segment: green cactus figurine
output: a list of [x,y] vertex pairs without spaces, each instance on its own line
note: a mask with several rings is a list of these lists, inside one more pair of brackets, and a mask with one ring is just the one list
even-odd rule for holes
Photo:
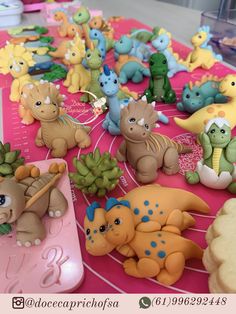
[[75,157],[74,156],[73,163],[78,172],[73,173],[69,173],[70,179],[74,182],[76,187],[86,194],[95,195],[95,194],[99,197],[103,197],[107,191],[111,191],[115,188],[119,181],[119,179],[122,174],[122,170],[118,167],[116,158],[112,158],[109,152],[101,153],[97,147],[95,151],[85,155],[81,155],[80,160]]
[[0,142],[0,177],[10,177],[14,176],[15,171],[19,166],[24,164],[24,158],[22,157],[19,158],[19,156],[21,152],[22,151],[18,150],[11,151],[10,144],[8,143],[2,144],[4,143]]

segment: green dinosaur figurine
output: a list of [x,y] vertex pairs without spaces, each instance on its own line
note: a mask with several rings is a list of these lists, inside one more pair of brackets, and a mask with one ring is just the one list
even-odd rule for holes
[[106,152],[101,155],[101,154],[98,148],[94,152],[85,155],[81,155],[79,160],[74,156],[73,163],[77,171],[78,172],[73,173],[69,173],[69,176],[72,181],[76,183],[75,186],[83,192],[83,193],[92,195],[96,194],[99,198],[105,196],[106,192],[114,189],[118,183],[119,179],[122,174],[122,170],[118,167],[116,158],[111,157],[110,153]]
[[188,183],[192,184],[196,184],[200,182],[206,186],[216,189],[223,189],[227,188],[229,192],[236,194],[236,166],[232,163],[236,162],[236,137],[231,138],[231,130],[229,122],[225,119],[221,118],[216,118],[211,120],[206,124],[205,131],[199,135],[199,140],[203,148],[203,160],[199,161],[194,172],[188,171],[185,173],[185,177]]
[[149,87],[144,92],[144,94],[147,98],[147,102],[150,103],[154,101],[161,102],[170,103],[174,103],[176,100],[176,95],[174,91],[171,86],[169,79],[167,75],[168,71],[168,65],[167,60],[164,54],[160,53],[153,53],[149,59],[149,63],[151,75],[149,82]]

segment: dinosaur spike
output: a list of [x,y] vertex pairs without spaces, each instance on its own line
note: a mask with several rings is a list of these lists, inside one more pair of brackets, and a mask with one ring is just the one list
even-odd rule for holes
[[106,63],[103,67],[104,73],[107,77],[108,76],[110,75],[110,70],[108,65]]
[[49,105],[51,101],[49,96],[47,96],[44,102],[45,104]]
[[140,119],[137,123],[138,125],[143,126],[144,124],[144,118]]
[[191,82],[190,80],[189,85],[190,90],[192,90],[193,86],[192,80]]
[[147,98],[144,94],[144,96],[142,96],[141,100],[145,102],[147,102]]

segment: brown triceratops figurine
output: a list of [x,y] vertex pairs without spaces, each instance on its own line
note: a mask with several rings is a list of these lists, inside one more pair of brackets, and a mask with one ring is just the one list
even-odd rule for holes
[[29,166],[22,166],[18,167],[13,178],[6,178],[0,177],[0,224],[9,224],[16,223],[16,239],[19,246],[24,246],[29,247],[32,245],[39,245],[46,236],[46,231],[41,219],[48,211],[49,216],[55,218],[63,216],[67,209],[68,205],[66,198],[59,189],[55,187],[56,181],[60,178],[66,167],[65,163],[58,164],[52,162],[47,173],[41,174],[39,169],[33,165]]
[[51,155],[54,157],[65,157],[67,150],[76,146],[83,148],[90,146],[91,142],[90,136],[88,134],[90,127],[85,127],[67,114],[60,114],[60,109],[63,103],[63,96],[60,94],[59,87],[51,83],[44,81],[40,81],[39,85],[33,84],[25,85],[22,92],[22,104],[26,110],[29,108],[34,118],[40,121],[41,125],[36,136],[35,143],[38,147],[47,146],[51,151]]
[[171,175],[176,174],[179,170],[178,154],[192,152],[191,148],[187,147],[172,140],[166,136],[161,134],[152,132],[152,129],[155,128],[158,117],[158,113],[154,109],[152,105],[141,100],[137,102],[130,102],[129,105],[121,110],[120,130],[125,140],[123,141],[118,150],[116,156],[119,161],[128,161],[131,166],[135,169],[136,179],[142,183],[149,183],[154,181],[157,177],[157,171],[160,167],[166,175]]

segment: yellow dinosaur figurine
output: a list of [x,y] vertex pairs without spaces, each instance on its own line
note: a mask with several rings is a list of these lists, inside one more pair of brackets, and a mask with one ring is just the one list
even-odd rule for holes
[[27,50],[24,46],[11,44],[7,42],[7,45],[3,48],[0,49],[0,73],[5,75],[9,73],[13,76],[13,81],[11,86],[10,101],[19,101],[22,88],[25,84],[31,83],[33,81],[31,77],[28,73],[29,67],[35,65],[35,61],[33,59],[33,54]]
[[69,22],[68,18],[65,12],[61,10],[57,10],[54,14],[54,17],[55,21],[60,22],[62,22],[60,26],[58,28],[58,32],[61,37],[65,37],[67,36],[73,39],[78,32],[81,37],[82,33],[82,32],[78,25]]
[[65,58],[68,62],[70,64],[74,66],[69,70],[66,80],[64,82],[64,86],[68,87],[68,92],[72,93],[76,93],[80,90],[86,90],[86,89],[89,84],[91,80],[91,75],[90,71],[86,70],[82,64],[82,61],[85,56],[85,46],[79,36],[76,36],[74,40],[70,42],[69,47],[66,54],[65,53]]
[[222,61],[222,56],[219,54],[215,54],[211,47],[208,43],[212,36],[210,32],[210,27],[208,26],[203,26],[199,28],[197,33],[191,38],[191,42],[194,48],[192,52],[190,52],[187,58],[183,63],[183,64],[187,66],[190,72],[199,67],[201,67],[204,69],[210,69],[216,62],[221,61]]
[[221,94],[230,98],[230,100],[225,104],[220,103],[218,104],[212,104],[205,107],[197,111],[188,118],[184,120],[176,117],[174,119],[175,123],[182,128],[192,133],[199,134],[204,131],[204,129],[209,120],[219,117],[228,120],[232,130],[236,125],[236,113],[235,115],[236,109],[236,74],[229,74],[222,80],[219,86],[219,90]]

